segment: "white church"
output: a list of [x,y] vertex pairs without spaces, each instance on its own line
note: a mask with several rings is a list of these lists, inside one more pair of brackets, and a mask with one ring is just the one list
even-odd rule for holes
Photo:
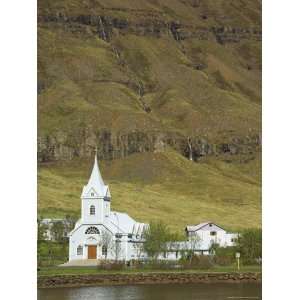
[[[143,250],[143,234],[149,225],[144,223],[137,222],[125,213],[111,211],[111,196],[109,188],[103,181],[99,168],[96,153],[93,169],[87,185],[83,187],[81,198],[81,217],[76,223],[74,228],[69,234],[69,265],[80,265],[81,262],[88,260],[120,260],[125,261],[147,259],[147,255]],[[186,227],[187,241],[171,242],[166,253],[159,254],[159,259],[175,260],[180,259],[181,255],[184,251],[192,251],[198,254],[206,255],[210,254],[210,248],[213,243],[217,243],[222,247],[233,246],[238,235],[235,233],[228,233],[221,227],[211,222],[206,222],[198,225]]]
[[74,229],[69,234],[69,261],[91,259],[126,260],[137,259],[141,252],[142,234],[147,224],[137,222],[125,213],[111,211],[111,196],[109,188],[103,181],[99,168],[97,160],[97,154],[95,158],[93,169],[87,185],[83,187],[81,198],[81,218],[77,222]]

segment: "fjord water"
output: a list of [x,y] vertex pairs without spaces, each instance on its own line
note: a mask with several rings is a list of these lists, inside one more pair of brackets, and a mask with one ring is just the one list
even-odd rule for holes
[[205,284],[161,284],[141,285],[119,286],[86,287],[76,288],[63,288],[41,289],[38,290],[38,300],[128,300],[185,300],[216,300],[261,299],[261,285],[252,283],[241,284],[237,283],[222,283],[213,284],[207,283]]

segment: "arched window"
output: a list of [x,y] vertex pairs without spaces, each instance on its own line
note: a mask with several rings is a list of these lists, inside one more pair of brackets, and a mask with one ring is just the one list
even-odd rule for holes
[[103,245],[102,248],[102,255],[106,257],[107,255],[107,246]]
[[83,248],[80,244],[77,248],[77,254],[78,256],[83,255]]
[[90,215],[95,215],[95,207],[96,206],[92,205],[90,207]]
[[88,228],[87,229],[85,232],[85,234],[100,234],[99,230],[95,227],[93,226]]

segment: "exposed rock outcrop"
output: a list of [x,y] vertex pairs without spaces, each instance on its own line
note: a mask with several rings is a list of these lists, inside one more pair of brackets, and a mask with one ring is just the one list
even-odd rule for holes
[[100,38],[108,42],[113,38],[114,30],[116,30],[121,34],[131,33],[132,34],[147,36],[151,36],[159,38],[163,35],[167,35],[171,34],[176,41],[192,38],[196,38],[202,40],[215,40],[222,44],[227,43],[238,42],[243,39],[248,39],[261,41],[261,28],[249,28],[225,26],[211,27],[201,27],[184,24],[178,21],[167,21],[160,19],[146,19],[142,21],[130,22],[125,19],[118,18],[102,15],[86,15],[70,16],[59,13],[55,15],[38,15],[38,21],[41,25],[48,23],[60,23],[67,27],[73,28],[77,25],[91,26]]
[[103,129],[96,132],[82,129],[69,134],[63,132],[49,136],[45,135],[38,138],[38,162],[45,162],[63,160],[70,160],[75,157],[90,157],[94,151],[96,145],[100,159],[111,160],[125,157],[131,154],[147,152],[159,152],[164,151],[169,146],[189,159],[190,153],[189,141],[191,146],[193,160],[197,161],[204,156],[216,156],[225,154],[234,155],[240,154],[245,155],[252,155],[260,149],[261,143],[260,137],[256,135],[252,136],[232,138],[229,142],[215,143],[209,143],[206,139],[199,137],[187,137],[175,133],[153,132],[134,131],[126,133],[118,132],[113,132],[109,129]]

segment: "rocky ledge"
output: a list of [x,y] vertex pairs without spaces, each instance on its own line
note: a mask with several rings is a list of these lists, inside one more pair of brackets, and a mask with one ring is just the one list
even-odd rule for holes
[[61,24],[70,29],[78,31],[80,26],[88,26],[94,28],[94,32],[98,34],[100,38],[108,42],[112,39],[115,31],[118,31],[120,35],[129,33],[138,35],[147,36],[160,37],[167,34],[171,34],[176,41],[184,40],[192,38],[196,38],[202,40],[209,40],[213,39],[222,44],[227,43],[238,42],[243,39],[247,39],[261,41],[262,33],[260,26],[248,28],[242,27],[223,26],[201,27],[182,23],[176,20],[169,21],[159,18],[149,18],[148,14],[147,17],[135,22],[131,22],[126,19],[119,18],[102,15],[80,15],[72,16],[59,12],[56,14],[39,14],[38,18],[38,22],[40,25],[52,23]]
[[113,285],[142,284],[146,284],[189,283],[217,283],[215,282],[229,283],[254,282],[261,283],[261,273],[211,273],[148,273],[126,274],[105,274],[83,275],[68,275],[46,276],[39,276],[37,282],[38,288],[48,288],[65,287],[84,286]]
[[61,132],[54,135],[38,136],[38,162],[47,162],[63,160],[71,160],[76,157],[83,158],[89,158],[94,152],[95,147],[98,146],[98,154],[100,159],[109,160],[124,158],[133,153],[156,152],[162,152],[169,146],[187,158],[192,154],[193,160],[198,160],[204,156],[216,156],[225,154],[234,155],[244,155],[245,159],[251,157],[255,153],[260,152],[261,146],[261,137],[256,134],[243,137],[234,137],[227,141],[216,143],[209,143],[206,139],[199,137],[189,137],[174,133],[154,132],[133,131],[128,133],[114,132],[109,129],[104,129],[97,132],[82,130],[68,134]]

